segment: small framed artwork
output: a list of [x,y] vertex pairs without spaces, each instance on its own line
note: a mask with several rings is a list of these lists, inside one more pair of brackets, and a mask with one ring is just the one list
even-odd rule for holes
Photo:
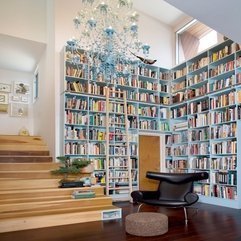
[[28,115],[28,104],[16,103],[11,103],[10,110],[10,116],[15,117],[27,117]]
[[29,94],[30,87],[29,84],[28,84],[21,82],[15,82],[14,85],[14,94],[20,94],[25,95]]
[[23,102],[27,103],[28,101],[28,96],[21,96],[21,102]]
[[20,100],[20,96],[13,95],[11,98],[11,100],[15,102],[19,102]]
[[4,114],[8,113],[8,104],[1,104],[0,102],[0,113]]
[[0,93],[0,104],[8,104],[8,94],[6,93]]
[[11,92],[11,84],[0,83],[0,92],[7,92],[7,93]]

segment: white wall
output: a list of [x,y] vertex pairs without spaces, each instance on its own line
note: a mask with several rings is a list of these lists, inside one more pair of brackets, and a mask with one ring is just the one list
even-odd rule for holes
[[[8,135],[18,135],[20,129],[24,127],[27,128],[31,135],[34,135],[32,106],[31,104],[27,105],[29,106],[28,111],[28,117],[10,117],[10,107],[11,99],[12,95],[13,94],[9,93],[9,106],[8,111],[9,113],[6,114],[0,113],[0,134],[3,135],[3,134]],[[13,86],[14,82],[22,82],[30,85],[30,89],[32,89],[32,83],[33,75],[29,73],[11,71],[0,69],[0,83],[12,84],[11,85],[13,91]],[[32,96],[31,94],[28,96],[30,101],[32,100]],[[14,103],[13,100],[12,103]]]
[[36,41],[46,43],[46,1],[48,0],[0,0],[0,33],[12,36]]
[[153,59],[157,59],[156,65],[160,67],[167,68],[171,68],[173,63],[173,62],[172,58],[174,49],[173,48],[173,40],[174,36],[173,31],[171,27],[156,20],[140,12],[139,29],[139,38],[143,43],[147,43],[151,46],[150,51],[150,58]]

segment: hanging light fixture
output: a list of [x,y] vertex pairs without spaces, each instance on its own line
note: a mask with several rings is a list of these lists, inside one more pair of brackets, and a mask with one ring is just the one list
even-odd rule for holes
[[83,6],[74,20],[74,24],[78,32],[78,39],[73,38],[67,42],[72,52],[72,62],[78,64],[81,60],[80,55],[77,54],[80,48],[84,52],[86,60],[90,66],[95,69],[96,74],[104,76],[106,82],[109,82],[120,75],[129,75],[131,72],[131,66],[140,62],[137,56],[142,55],[142,59],[147,59],[150,47],[148,44],[142,44],[138,38],[138,20],[139,16],[137,12],[132,10],[133,4],[131,0],[107,0],[103,1],[99,0],[82,0],[82,4]]

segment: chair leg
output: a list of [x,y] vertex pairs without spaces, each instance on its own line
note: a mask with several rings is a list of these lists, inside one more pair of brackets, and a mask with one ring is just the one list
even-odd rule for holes
[[183,207],[185,218],[185,223],[187,226],[188,220],[187,211],[186,207]]
[[141,208],[144,204],[145,203],[143,203],[139,205],[137,212],[139,212]]

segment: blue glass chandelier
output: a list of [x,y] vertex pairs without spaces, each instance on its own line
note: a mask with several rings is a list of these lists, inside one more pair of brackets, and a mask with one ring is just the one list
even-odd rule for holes
[[[142,59],[147,59],[149,53],[150,45],[141,43],[138,38],[138,20],[139,16],[137,12],[132,10],[133,4],[131,0],[107,0],[103,1],[97,0],[82,0],[82,7],[77,16],[73,21],[78,34],[78,39],[73,38],[67,42],[73,53],[80,49],[85,52],[88,64],[94,68],[97,74],[103,74],[106,82],[110,82],[111,80],[116,78],[120,75],[129,75],[131,72],[131,66],[140,64],[139,59],[135,56],[143,55]],[[77,64],[80,62],[79,55],[72,54],[72,61]]]

